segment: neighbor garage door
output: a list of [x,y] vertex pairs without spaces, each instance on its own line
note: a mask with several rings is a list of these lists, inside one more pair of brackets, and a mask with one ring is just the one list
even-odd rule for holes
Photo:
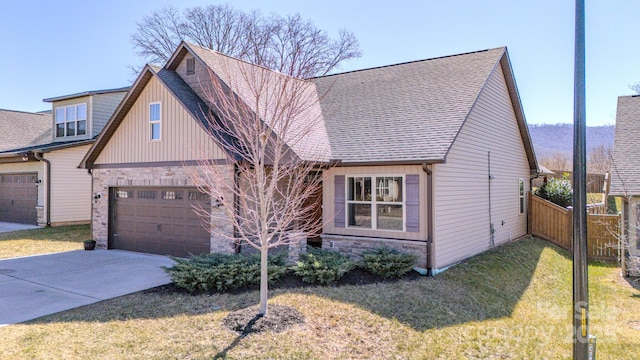
[[37,221],[37,214],[36,210],[38,194],[38,190],[36,182],[38,178],[37,173],[27,173],[25,174],[0,174],[0,221],[30,224],[36,225]]
[[206,209],[210,204],[208,196],[193,188],[114,188],[112,194],[112,226],[110,248],[133,251],[183,257],[193,254],[210,253],[210,234],[205,228],[201,219],[194,210],[194,207]]

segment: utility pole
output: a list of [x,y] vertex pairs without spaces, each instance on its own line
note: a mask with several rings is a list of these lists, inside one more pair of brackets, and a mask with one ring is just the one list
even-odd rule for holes
[[587,360],[589,356],[589,321],[587,249],[586,175],[586,141],[585,60],[585,0],[576,0],[575,13],[575,52],[574,75],[574,138],[573,161],[573,182],[574,186],[573,199],[573,310],[574,317],[573,332],[573,360]]

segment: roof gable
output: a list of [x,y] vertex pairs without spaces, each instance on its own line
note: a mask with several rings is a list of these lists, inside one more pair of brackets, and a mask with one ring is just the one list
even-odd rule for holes
[[[271,94],[277,93],[287,84],[294,84],[303,88],[302,94],[316,103],[294,119],[303,125],[308,118],[317,118],[321,120],[305,141],[289,145],[299,157],[318,159],[314,156],[320,152],[327,154],[326,160],[335,160],[348,164],[446,162],[446,156],[494,69],[501,65],[531,170],[537,172],[537,165],[506,48],[500,48],[331,75],[305,80],[296,79],[183,41],[162,70],[147,65],[83,161],[83,165],[91,164],[109,139],[122,118],[150,77],[157,76],[201,125],[208,130],[208,116],[215,105],[207,102],[204,85],[187,84],[176,72],[183,59],[190,54],[233,90],[232,94],[240,99],[252,109],[258,98],[261,102],[258,113],[262,119],[272,118]],[[268,80],[258,95],[246,74]]]
[[615,131],[613,158],[611,173],[611,185],[610,194],[624,196],[635,196],[640,195],[640,95],[622,96],[618,97]]
[[445,162],[449,151],[491,74],[497,66],[502,66],[532,171],[537,168],[534,154],[505,47],[487,50],[393,65],[315,78],[319,93],[326,94],[321,101],[322,108],[334,158],[346,163],[370,163]]

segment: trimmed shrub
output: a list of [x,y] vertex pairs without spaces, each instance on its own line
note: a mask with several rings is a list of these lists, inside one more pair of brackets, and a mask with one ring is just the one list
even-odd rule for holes
[[385,278],[397,278],[401,277],[408,272],[412,270],[417,259],[417,256],[413,254],[399,251],[388,247],[381,247],[372,250],[366,251],[362,253],[362,258],[360,265],[363,269],[375,275]]
[[[192,293],[197,292],[207,292],[213,290],[220,292],[260,283],[260,259],[259,254],[248,256],[237,254],[232,255],[222,254],[204,254],[206,255],[193,256],[187,259],[179,258],[172,258],[177,262],[173,267],[163,269],[170,274],[172,282],[177,286],[185,289]],[[283,276],[286,271],[286,252],[270,255],[268,262],[268,274],[270,283],[274,282]]]
[[573,192],[571,182],[566,176],[561,179],[552,178],[535,190],[534,194],[542,198],[552,202],[565,208],[572,205]]
[[293,268],[294,274],[301,277],[304,282],[315,284],[329,284],[338,280],[343,277],[346,273],[354,269],[357,264],[352,259],[337,252],[314,248],[308,248],[307,252],[301,254],[301,261],[296,262],[296,264]]

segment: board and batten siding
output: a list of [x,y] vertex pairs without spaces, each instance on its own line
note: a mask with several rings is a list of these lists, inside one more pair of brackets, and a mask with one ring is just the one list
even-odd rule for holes
[[[182,105],[166,88],[158,79],[154,76],[145,87],[109,141],[96,160],[95,164],[118,164],[152,162],[182,161],[204,159],[224,159],[225,155],[220,148]],[[149,114],[149,103],[161,102],[161,139],[152,141],[150,137]]]
[[51,162],[51,225],[59,225],[77,223],[89,223],[91,219],[91,203],[92,199],[91,188],[91,175],[87,173],[87,169],[79,169],[78,165],[92,145],[84,145],[64,149],[56,150],[45,154],[44,157]]
[[92,101],[92,118],[91,135],[92,137],[98,135],[102,130],[126,94],[125,90],[120,92],[116,92],[101,94],[94,94]]
[[[323,234],[358,236],[373,238],[415,240],[426,241],[427,237],[427,223],[426,219],[427,203],[426,175],[420,165],[400,165],[396,166],[370,166],[336,167],[325,171],[323,181]],[[400,176],[405,176],[405,182],[407,174],[415,174],[419,176],[419,215],[420,223],[418,232],[385,230],[377,230],[354,228],[347,227],[344,220],[345,227],[336,226],[334,219],[336,206],[334,206],[335,194],[335,184],[334,180],[337,175],[342,175],[346,177],[353,176],[387,176],[391,175]],[[406,200],[404,210],[406,216]]]
[[[493,71],[448,154],[445,163],[434,165],[433,177],[434,193],[434,237],[435,255],[434,264],[436,269],[441,269],[491,248],[490,223],[494,224],[495,231],[494,236],[496,246],[526,234],[527,228],[526,203],[525,214],[519,214],[519,179],[524,180],[526,194],[529,190],[529,177],[530,171],[526,154],[512,104],[508,92],[502,68],[498,65]],[[488,151],[491,155],[491,221],[489,210],[489,172]]]

